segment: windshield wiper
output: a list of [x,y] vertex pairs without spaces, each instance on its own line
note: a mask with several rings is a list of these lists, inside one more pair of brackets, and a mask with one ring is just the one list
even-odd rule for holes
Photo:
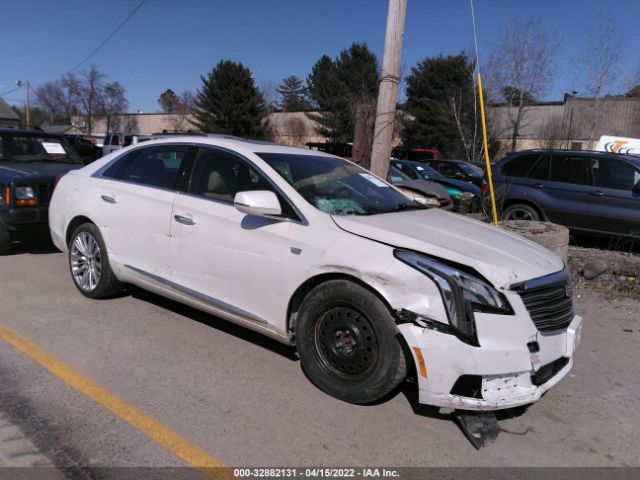
[[384,210],[370,213],[373,214],[380,214],[396,212],[401,211],[415,210],[426,209],[430,208],[430,207],[413,202],[411,203],[401,203],[391,208]]

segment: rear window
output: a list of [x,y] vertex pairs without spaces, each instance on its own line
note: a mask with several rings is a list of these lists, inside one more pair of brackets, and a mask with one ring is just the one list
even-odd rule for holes
[[7,162],[22,162],[27,163],[42,162],[65,163],[82,163],[80,159],[67,140],[61,137],[42,135],[5,134],[0,137],[0,161]]

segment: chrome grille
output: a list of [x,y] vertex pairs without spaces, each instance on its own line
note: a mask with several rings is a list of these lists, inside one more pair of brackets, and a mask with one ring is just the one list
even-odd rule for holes
[[548,276],[521,283],[512,287],[520,296],[538,330],[545,333],[553,333],[566,330],[574,317],[574,313],[571,295],[570,280],[568,273],[564,271]]

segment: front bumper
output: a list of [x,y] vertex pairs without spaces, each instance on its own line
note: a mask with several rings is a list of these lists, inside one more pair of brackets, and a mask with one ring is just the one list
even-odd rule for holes
[[10,232],[14,232],[27,231],[35,229],[46,228],[48,224],[48,206],[20,207],[11,208],[0,212],[0,225],[3,225],[6,230]]
[[[411,323],[404,323],[398,326],[414,356],[417,372],[420,403],[441,407],[469,410],[498,410],[533,403],[566,376],[573,366],[573,354],[581,340],[582,330],[582,317],[575,316],[566,331],[552,335],[543,335],[534,328],[523,332],[521,317],[486,314],[475,314],[481,347],[477,347],[464,343],[455,336]],[[421,356],[425,369],[420,369]],[[536,344],[535,348],[529,347],[528,344]]]

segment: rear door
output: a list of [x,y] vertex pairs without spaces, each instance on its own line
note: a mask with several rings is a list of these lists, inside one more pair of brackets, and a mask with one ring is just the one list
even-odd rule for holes
[[552,222],[579,229],[589,228],[591,224],[589,217],[588,206],[589,192],[591,188],[590,157],[572,154],[553,154],[543,157],[530,176],[531,184],[529,191],[532,199],[542,207],[548,219]]
[[640,183],[640,169],[622,159],[599,157],[593,156],[591,160],[593,175],[593,186],[590,190],[589,201],[589,212],[594,230],[626,235],[640,236],[640,194],[633,188]]
[[123,156],[102,174],[101,188],[96,193],[100,195],[100,226],[110,254],[114,255],[120,264],[146,275],[166,276],[168,267],[170,223],[172,208],[176,193],[176,183],[181,165],[191,148],[186,145],[161,145],[145,148],[136,149]]

